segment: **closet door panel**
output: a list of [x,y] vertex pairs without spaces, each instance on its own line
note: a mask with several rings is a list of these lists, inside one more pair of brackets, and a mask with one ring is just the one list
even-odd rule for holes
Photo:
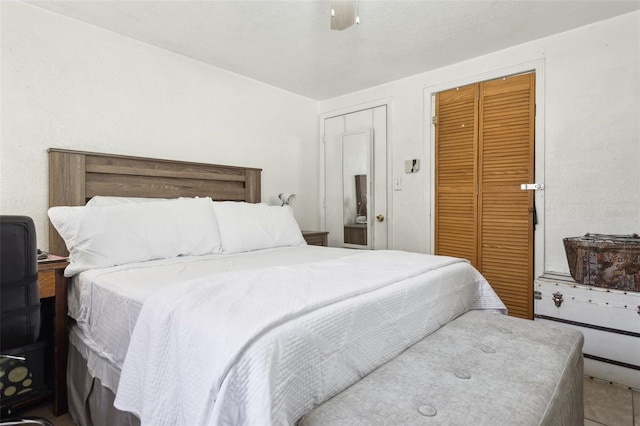
[[520,190],[520,184],[534,182],[534,74],[526,74],[480,83],[480,113],[478,155],[478,170],[479,188],[478,205],[479,268],[506,305],[511,315],[526,318],[532,318],[533,312],[532,290],[533,274],[533,192]]
[[436,114],[438,122],[436,126],[436,142],[435,153],[437,166],[435,177],[436,194],[435,217],[435,253],[469,259],[475,266],[477,261],[476,234],[476,164],[475,160],[477,137],[477,89],[475,84],[439,93],[436,99]]

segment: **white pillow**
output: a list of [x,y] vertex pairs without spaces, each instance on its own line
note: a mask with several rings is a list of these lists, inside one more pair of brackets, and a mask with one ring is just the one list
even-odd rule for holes
[[48,213],[52,223],[64,240],[70,253],[70,264],[65,271],[65,276],[72,276],[85,270],[150,260],[192,255],[202,255],[220,252],[220,239],[211,200],[207,198],[171,200],[146,203],[135,203],[107,206],[85,207],[51,207]]
[[298,225],[289,206],[271,206],[264,204],[256,204],[241,202],[213,202],[213,205],[220,234],[222,248],[224,252],[234,253],[276,247],[302,245],[306,244]]
[[86,204],[86,206],[107,206],[125,204],[138,203],[149,202],[162,201],[166,201],[166,198],[156,198],[134,197],[128,197],[106,196],[93,196]]

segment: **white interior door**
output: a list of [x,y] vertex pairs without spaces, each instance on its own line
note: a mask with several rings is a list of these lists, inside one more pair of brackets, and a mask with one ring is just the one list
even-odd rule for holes
[[[386,105],[356,112],[324,119],[325,185],[324,192],[325,228],[329,233],[329,246],[368,249],[387,249],[388,220],[387,215],[387,128]],[[356,182],[360,183],[361,192],[364,184],[365,208],[357,202]]]

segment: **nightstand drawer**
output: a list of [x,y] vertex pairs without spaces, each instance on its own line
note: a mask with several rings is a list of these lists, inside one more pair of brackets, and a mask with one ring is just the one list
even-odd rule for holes
[[308,245],[328,246],[328,232],[324,231],[302,231],[302,234],[306,241]]
[[39,295],[40,299],[47,298],[55,296],[55,282],[56,270],[46,270],[44,271],[39,271],[38,273]]

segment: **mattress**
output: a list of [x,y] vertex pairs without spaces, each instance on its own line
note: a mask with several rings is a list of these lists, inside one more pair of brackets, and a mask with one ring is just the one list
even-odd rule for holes
[[[217,355],[199,350],[179,352],[190,346],[177,344],[179,357],[159,370],[144,371],[148,377],[178,378],[180,392],[170,388],[166,396],[134,375],[128,380],[121,379],[123,365],[137,357],[144,360],[159,349],[151,344],[151,353],[140,353],[147,345],[140,336],[132,338],[140,328],[141,309],[155,306],[157,297],[181,293],[183,288],[207,276],[207,281],[223,281],[238,271],[254,271],[254,276],[275,276],[288,269],[299,274],[311,264],[317,275],[324,275],[318,263],[335,262],[362,256],[360,251],[304,246],[292,248],[267,250],[243,255],[175,259],[85,272],[75,279],[70,295],[70,314],[76,319],[86,346],[93,348],[85,355],[90,372],[117,395],[116,407],[138,414],[146,424],[291,424],[309,409],[341,391],[422,338],[468,310],[481,309],[504,312],[505,308],[481,275],[464,261],[447,261],[437,269],[390,280],[383,285],[330,303],[296,317],[288,317],[254,337],[233,356],[233,362],[223,372],[218,383],[206,392],[195,392],[195,396],[210,395],[204,400],[195,401],[188,387],[199,389],[196,385],[205,366],[219,361]],[[195,322],[194,333],[181,333],[177,341],[189,340],[198,344],[204,341],[207,319]],[[403,270],[403,256],[428,259],[432,255],[379,253],[374,256],[401,256],[387,259],[388,267]],[[258,310],[250,311],[246,316],[259,318]],[[364,265],[362,271],[375,269],[375,265]],[[167,406],[167,397],[170,402],[169,414],[163,411]],[[246,283],[239,281],[229,287],[234,288]],[[300,275],[301,281],[309,285],[304,275]],[[169,305],[178,304],[169,296]],[[146,331],[154,331],[153,323]]]

